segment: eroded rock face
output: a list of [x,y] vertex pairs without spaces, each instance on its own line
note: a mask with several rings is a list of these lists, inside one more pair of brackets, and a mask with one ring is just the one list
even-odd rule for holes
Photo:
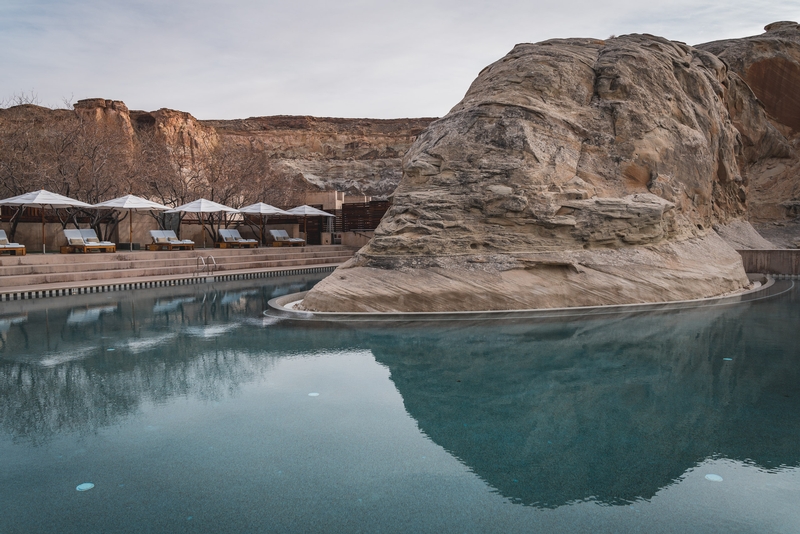
[[244,153],[265,154],[278,181],[289,187],[299,181],[305,190],[335,190],[353,194],[386,198],[394,191],[401,178],[401,159],[416,138],[434,119],[430,118],[395,119],[358,119],[299,116],[258,117],[239,120],[198,120],[189,113],[165,108],[154,111],[129,110],[123,102],[98,98],[79,100],[74,106],[74,111],[49,109],[31,105],[22,105],[0,110],[0,128],[14,128],[19,122],[26,122],[45,132],[64,122],[77,124],[78,119],[101,128],[110,141],[128,148],[127,158],[136,158],[135,147],[150,137],[170,154],[170,160],[163,165],[177,167],[184,176],[199,175],[214,149],[221,145],[242,147]]
[[402,175],[401,159],[416,138],[434,119],[428,118],[396,119],[362,119],[324,118],[304,116],[278,116],[221,121],[200,121],[206,126],[213,128],[219,137],[253,139],[259,142],[274,163],[275,170],[287,176],[299,175],[316,188],[385,198],[392,194]]
[[386,198],[393,192],[401,178],[401,158],[416,138],[433,119],[353,119],[298,116],[258,117],[240,120],[215,120],[201,121],[184,112],[163,109],[153,112],[132,112],[140,126],[156,128],[178,164],[190,174],[197,165],[193,160],[219,144],[236,144],[250,151],[264,151],[272,164],[272,171],[283,177],[287,186],[296,178],[303,180],[309,189],[344,191],[349,194],[365,195]]
[[733,99],[728,102],[734,124],[741,133],[744,159],[742,163],[743,172],[749,176],[750,186],[748,192],[748,218],[755,222],[786,219],[798,217],[796,206],[800,204],[800,104],[800,25],[795,22],[776,22],[766,26],[763,34],[747,38],[727,40],[698,45],[702,49],[717,55],[741,80],[732,77],[738,83],[746,82],[758,100],[756,107]]
[[743,143],[728,108],[732,101],[741,104],[739,114],[762,126],[767,137],[775,128],[761,117],[753,94],[714,54],[651,35],[631,35],[609,40],[570,39],[518,45],[507,56],[483,70],[460,103],[423,133],[404,157],[403,178],[394,195],[394,202],[369,245],[308,294],[302,306],[315,311],[446,311],[532,308],[649,302],[706,297],[738,290],[749,285],[738,254],[712,231],[712,225],[744,215],[747,179],[740,171]]

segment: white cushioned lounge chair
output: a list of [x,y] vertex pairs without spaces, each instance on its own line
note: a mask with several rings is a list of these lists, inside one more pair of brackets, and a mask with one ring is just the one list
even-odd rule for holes
[[100,241],[94,230],[90,229],[66,229],[62,231],[67,241],[67,245],[60,248],[62,253],[80,252],[85,253],[90,251],[109,252],[116,252],[116,246],[113,242],[105,241]]
[[221,229],[218,231],[221,241],[215,243],[215,247],[222,248],[248,247],[252,248],[258,246],[258,241],[255,239],[243,239],[238,230],[232,229]]
[[12,255],[26,255],[26,250],[25,245],[20,244],[16,243],[10,243],[4,230],[0,230],[0,254],[5,253],[9,253]]
[[174,231],[170,230],[151,230],[150,233],[153,243],[148,245],[148,250],[172,250],[176,249],[181,250],[193,250],[195,245],[193,241],[186,239],[182,240],[178,239]]
[[289,237],[288,233],[284,230],[270,230],[270,233],[273,239],[273,246],[305,246],[306,242],[303,238],[297,238]]

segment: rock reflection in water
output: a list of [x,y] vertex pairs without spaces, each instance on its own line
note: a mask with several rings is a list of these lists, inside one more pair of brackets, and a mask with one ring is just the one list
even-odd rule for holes
[[800,418],[800,367],[795,350],[800,314],[795,297],[776,312],[768,303],[754,303],[716,310],[698,310],[556,324],[457,327],[404,334],[393,330],[374,337],[370,345],[378,362],[388,366],[409,414],[418,421],[420,429],[513,502],[552,508],[583,499],[616,505],[650,497],[706,458],[721,457],[741,460],[767,470],[800,465]]
[[[0,349],[0,430],[16,440],[39,444],[66,432],[89,433],[124,421],[147,403],[163,403],[178,396],[213,400],[238,393],[239,388],[266,375],[278,358],[321,351],[372,351],[378,363],[387,367],[409,413],[428,437],[464,463],[495,490],[513,502],[540,507],[556,507],[585,499],[614,505],[651,497],[708,458],[728,458],[771,470],[800,465],[800,363],[796,356],[800,315],[797,290],[776,299],[719,308],[553,322],[521,320],[466,323],[355,325],[266,320],[261,314],[277,286],[235,287],[230,289],[170,288],[133,298],[96,295],[59,308],[59,301],[26,303],[21,310],[6,309],[3,316],[28,318],[8,322]],[[102,309],[103,313],[82,313],[95,320],[69,321],[75,309]]]

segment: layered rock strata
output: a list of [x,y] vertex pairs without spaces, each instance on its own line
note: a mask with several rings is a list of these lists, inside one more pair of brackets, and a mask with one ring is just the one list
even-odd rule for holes
[[749,286],[738,254],[713,231],[712,226],[746,214],[745,148],[736,121],[747,124],[763,138],[780,139],[749,87],[713,53],[650,35],[630,35],[608,40],[568,39],[518,45],[505,57],[483,70],[458,105],[420,136],[403,159],[403,178],[394,195],[394,202],[368,246],[311,291],[300,306],[308,310],[349,312],[494,310],[618,304],[699,298],[729,293]]
[[434,119],[426,118],[396,119],[368,119],[322,118],[306,116],[277,116],[221,121],[199,121],[205,126],[213,128],[217,135],[225,139],[256,140],[274,164],[272,169],[285,176],[299,176],[312,186],[321,190],[335,190],[355,194],[386,198],[394,191],[402,175],[401,159],[416,138]]
[[355,119],[294,116],[257,117],[238,120],[198,120],[184,112],[163,109],[155,112],[131,111],[133,122],[144,129],[150,128],[156,131],[173,155],[175,161],[190,174],[199,166],[206,152],[221,144],[242,146],[245,151],[265,153],[271,163],[271,170],[287,185],[298,179],[305,183],[307,190],[333,190],[382,198],[388,197],[398,184],[401,176],[401,159],[416,138],[433,119]]
[[744,166],[749,177],[748,200],[748,218],[755,222],[789,219],[800,216],[800,111],[800,24],[786,21],[767,25],[763,34],[746,38],[721,41],[698,45],[700,49],[716,54],[738,78],[730,77],[734,83],[746,83],[758,100],[758,109],[766,113],[747,113],[750,103],[737,101],[737,93],[728,103],[735,126],[741,134]]
[[[129,110],[124,102],[99,98],[79,100],[72,110],[55,110],[33,105],[22,105],[0,110],[0,131],[27,128],[35,130],[44,138],[63,123],[75,130],[80,122],[97,125],[98,143],[112,144],[126,159],[138,158],[136,147],[149,142],[157,149],[164,149],[169,155],[160,168],[148,169],[154,175],[167,174],[175,167],[184,177],[201,176],[218,147],[234,147],[238,158],[265,155],[270,164],[270,172],[275,175],[275,182],[288,187],[299,182],[304,190],[336,190],[352,194],[386,198],[393,192],[401,177],[401,159],[416,138],[434,119],[428,118],[396,119],[357,119],[296,116],[257,117],[238,120],[199,120],[187,112],[165,109],[154,111]],[[0,150],[0,163],[6,163],[4,154]],[[50,156],[54,164],[58,156]]]

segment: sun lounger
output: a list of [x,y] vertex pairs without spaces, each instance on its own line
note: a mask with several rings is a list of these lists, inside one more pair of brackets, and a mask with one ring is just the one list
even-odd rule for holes
[[303,238],[295,238],[289,237],[288,233],[284,230],[270,230],[270,233],[273,239],[273,246],[305,246],[306,242]]
[[26,255],[26,250],[25,245],[20,244],[16,243],[10,243],[8,239],[4,230],[0,230],[0,254],[8,252],[12,255]]
[[237,229],[221,229],[218,231],[220,238],[223,239],[219,242],[215,243],[215,247],[220,248],[228,248],[247,247],[252,248],[258,246],[258,241],[254,239],[243,239]]
[[147,249],[152,251],[161,250],[193,250],[195,244],[193,241],[186,239],[182,240],[178,239],[174,231],[170,230],[151,230],[150,233],[154,243],[148,245]]
[[116,246],[113,242],[105,241],[100,241],[94,230],[90,229],[81,230],[77,229],[69,230],[64,229],[63,233],[67,241],[67,245],[61,247],[61,252],[64,253],[80,252],[85,253],[89,251],[110,252],[116,252]]

